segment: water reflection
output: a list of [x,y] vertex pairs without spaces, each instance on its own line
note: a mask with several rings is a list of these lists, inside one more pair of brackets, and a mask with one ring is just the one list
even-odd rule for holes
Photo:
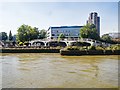
[[27,54],[3,54],[3,71],[3,79],[3,87],[6,88],[10,87],[15,88],[40,88],[85,88],[91,88],[98,87],[96,88],[113,87],[117,87],[118,83],[118,56],[62,56],[58,54],[45,54],[31,53]]

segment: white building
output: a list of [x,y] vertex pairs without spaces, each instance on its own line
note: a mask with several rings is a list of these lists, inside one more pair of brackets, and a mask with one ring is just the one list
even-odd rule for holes
[[70,39],[78,38],[80,34],[80,29],[84,26],[61,26],[59,27],[49,27],[49,29],[47,31],[47,39],[57,39],[61,33],[65,35],[65,38],[72,38]]
[[120,33],[119,32],[117,33],[108,33],[108,35],[112,37],[114,39],[120,38]]

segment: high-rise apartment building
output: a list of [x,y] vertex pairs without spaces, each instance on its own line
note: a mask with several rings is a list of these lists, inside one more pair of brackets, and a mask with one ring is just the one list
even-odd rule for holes
[[96,12],[92,12],[92,14],[91,12],[87,21],[87,25],[89,23],[90,24],[94,24],[96,27],[98,33],[100,36],[100,18]]

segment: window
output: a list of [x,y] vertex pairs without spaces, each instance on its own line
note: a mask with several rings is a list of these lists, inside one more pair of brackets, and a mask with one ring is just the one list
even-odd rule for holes
[[55,36],[55,34],[52,34],[52,36]]
[[51,32],[53,33],[55,31],[52,30]]

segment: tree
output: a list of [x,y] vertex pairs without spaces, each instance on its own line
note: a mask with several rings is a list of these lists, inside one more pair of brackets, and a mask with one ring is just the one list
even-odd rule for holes
[[112,42],[112,38],[113,37],[109,36],[109,34],[106,34],[102,35],[101,39],[104,41],[108,42]]
[[43,30],[40,30],[38,38],[41,39],[47,38],[46,37],[46,30],[42,29]]
[[93,24],[88,24],[84,26],[83,26],[81,30],[80,31],[80,38],[89,38],[93,39],[98,40],[100,39],[99,34],[97,32],[96,26]]
[[20,26],[17,31],[17,41],[20,42],[31,41],[29,40],[37,39],[39,34],[38,28],[34,27],[33,29],[31,26],[23,24],[23,25]]
[[60,40],[65,38],[65,36],[62,32],[60,35],[59,33],[58,40],[59,42]]
[[9,41],[12,41],[13,37],[10,29],[9,36]]
[[29,40],[38,39],[39,33],[39,32],[38,28],[35,27],[31,29],[30,34]]
[[16,35],[13,35],[13,41],[16,41]]
[[8,39],[7,33],[5,32],[0,32],[0,40],[4,40],[4,41]]

